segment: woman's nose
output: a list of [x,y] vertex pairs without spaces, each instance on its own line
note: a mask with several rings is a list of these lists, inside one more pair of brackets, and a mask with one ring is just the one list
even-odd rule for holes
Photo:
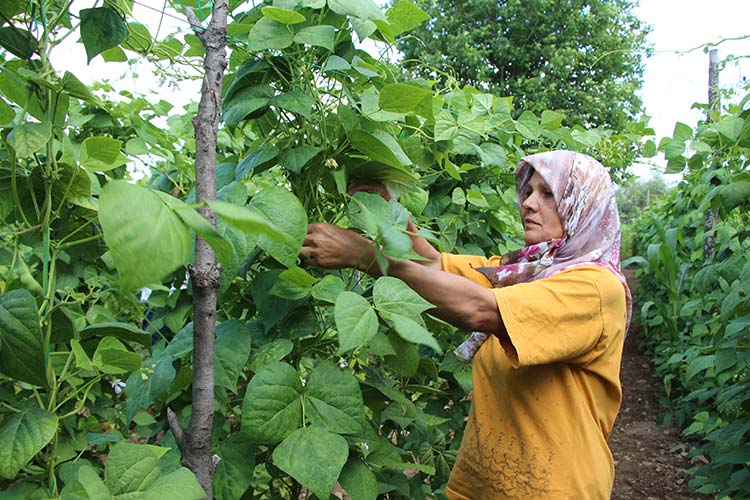
[[535,194],[531,193],[522,203],[521,206],[526,209],[531,210],[535,210],[537,206]]

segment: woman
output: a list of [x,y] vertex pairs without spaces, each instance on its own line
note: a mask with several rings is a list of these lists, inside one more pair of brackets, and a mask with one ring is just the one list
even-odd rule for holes
[[[502,257],[487,258],[439,253],[423,239],[414,237],[414,247],[427,261],[390,262],[387,274],[400,278],[436,307],[431,313],[464,330],[476,332],[457,351],[458,357],[473,358],[473,399],[463,441],[445,493],[450,500],[530,499],[606,499],[610,497],[614,474],[613,460],[607,443],[621,400],[619,373],[623,342],[630,313],[630,293],[619,268],[620,229],[613,185],[604,167],[592,158],[567,150],[530,155],[520,161],[515,179],[527,247]],[[355,233],[326,224],[311,224],[301,253],[310,263],[327,268],[356,267],[377,277],[381,272],[373,263],[372,242]]]

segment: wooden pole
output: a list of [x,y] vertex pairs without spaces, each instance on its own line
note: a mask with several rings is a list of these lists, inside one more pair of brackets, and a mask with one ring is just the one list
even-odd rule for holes
[[[718,49],[710,49],[709,54],[708,97],[707,121],[710,122],[720,111],[719,65],[719,60]],[[705,213],[704,228],[704,243],[703,248],[704,260],[713,259],[715,251],[715,238],[714,231],[718,221],[718,211],[708,208]],[[713,185],[718,184],[718,179],[712,176],[711,181]]]

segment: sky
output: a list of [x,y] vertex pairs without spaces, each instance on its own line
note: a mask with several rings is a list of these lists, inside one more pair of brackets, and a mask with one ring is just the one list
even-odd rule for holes
[[[677,121],[693,126],[703,117],[700,111],[690,109],[694,103],[706,103],[708,98],[708,67],[709,57],[702,46],[706,44],[717,44],[720,59],[724,60],[732,55],[744,55],[748,58],[726,63],[720,75],[721,88],[735,87],[744,80],[750,78],[750,26],[747,21],[750,17],[750,0],[642,0],[634,13],[653,28],[648,40],[653,46],[653,55],[646,60],[641,96],[657,139],[671,135]],[[152,91],[156,96],[177,104],[185,103],[193,96],[198,97],[200,82],[183,82],[177,90],[159,84],[146,64],[136,68],[136,78],[125,63],[104,63],[99,55],[87,66],[83,45],[72,40],[52,58],[57,70],[68,69],[86,82],[107,77],[113,82],[122,77],[117,86],[135,92]],[[647,178],[662,172],[666,163],[661,155],[649,163],[645,162],[631,169],[637,176]],[[158,13],[139,4],[151,3],[145,0],[135,5],[134,18],[154,27],[159,21]],[[174,28],[188,30],[187,23],[167,17],[163,20],[162,33]],[[377,46],[366,46],[366,50],[377,50]],[[728,39],[746,37],[740,41]],[[151,34],[156,28],[150,27]]]

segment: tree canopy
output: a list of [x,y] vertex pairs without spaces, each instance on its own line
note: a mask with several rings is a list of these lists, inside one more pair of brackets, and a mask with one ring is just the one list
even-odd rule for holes
[[642,112],[642,102],[636,94],[642,83],[643,57],[647,49],[646,37],[650,28],[635,16],[633,9],[637,2],[630,0],[471,0],[460,2],[449,0],[418,0],[418,5],[429,14],[430,20],[411,32],[412,36],[400,39],[398,45],[412,71],[424,76],[456,79],[500,95],[513,96],[516,110],[529,110],[538,113],[546,108],[564,112],[570,125],[601,126],[622,130],[627,122]]

